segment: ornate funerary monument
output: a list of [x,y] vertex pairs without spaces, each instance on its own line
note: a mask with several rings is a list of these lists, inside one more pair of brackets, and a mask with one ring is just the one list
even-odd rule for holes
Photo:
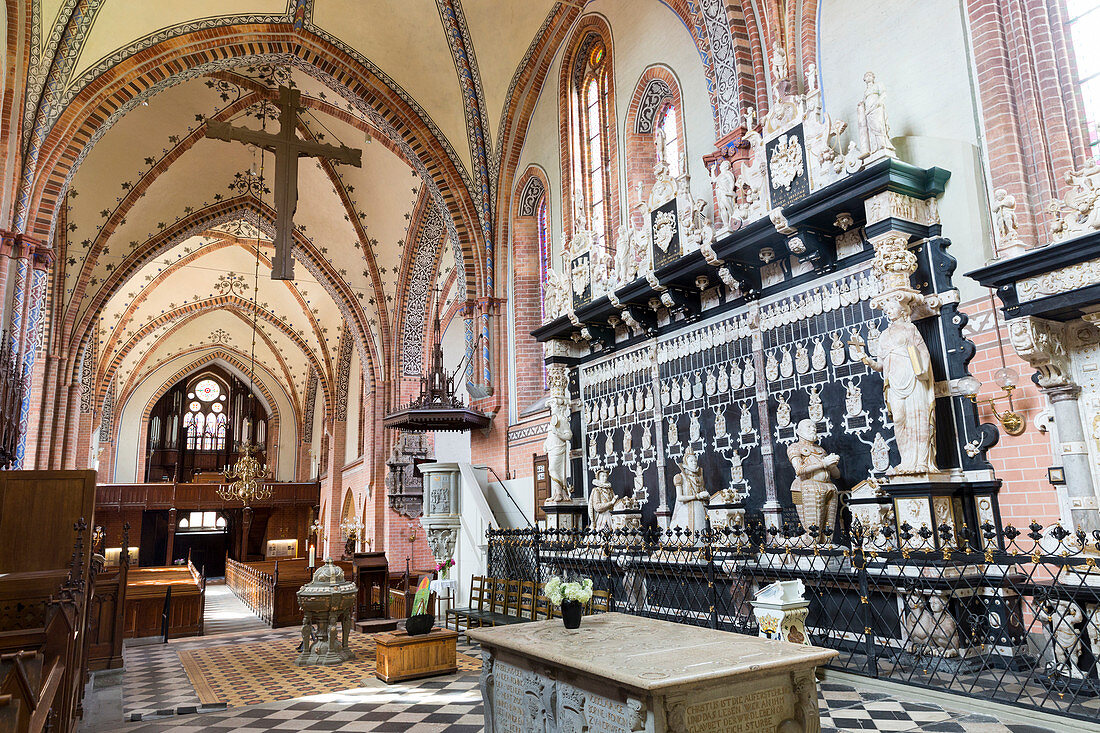
[[[576,231],[568,244],[569,277],[552,277],[546,304],[552,320],[537,330],[550,370],[552,421],[547,443],[554,512],[585,513],[592,490],[614,492],[614,505],[591,518],[599,527],[638,525],[696,531],[754,518],[778,529],[804,527],[803,544],[846,544],[851,517],[868,529],[909,523],[915,533],[905,541],[913,548],[940,547],[939,527],[998,525],[997,483],[984,453],[998,438],[993,426],[979,426],[974,405],[956,388],[974,348],[964,339],[947,240],[942,235],[936,204],[950,173],[940,169],[919,169],[896,159],[890,140],[883,92],[869,72],[853,140],[844,154],[833,145],[846,126],[824,113],[818,88],[794,95],[785,82],[758,130],[750,128],[741,144],[739,173],[725,161],[713,171],[719,222],[708,221],[703,200],[692,200],[683,164],[678,176],[659,160],[651,195],[636,204],[645,223],[641,229],[622,228],[614,256],[596,252],[591,231]],[[927,538],[916,534],[922,526],[933,530]]]
[[[975,347],[964,338],[949,241],[943,235],[937,206],[950,172],[918,168],[896,159],[882,89],[869,72],[853,130],[824,112],[818,88],[797,95],[785,81],[758,128],[750,112],[743,141],[712,170],[718,221],[707,219],[705,202],[692,198],[683,162],[678,173],[660,159],[650,196],[638,201],[643,227],[622,227],[614,253],[597,252],[590,231],[575,231],[565,253],[568,276],[552,275],[547,292],[548,321],[533,333],[545,346],[553,414],[547,444],[552,490],[547,531],[505,531],[490,539],[490,572],[535,580],[563,571],[591,576],[608,587],[617,610],[729,630],[762,632],[750,605],[754,593],[776,580],[803,580],[809,599],[804,626],[814,644],[841,650],[841,668],[973,693],[975,674],[1012,675],[1014,702],[1057,694],[1068,712],[1090,715],[1078,702],[1100,692],[1092,649],[1100,645],[1100,624],[1084,620],[1100,600],[1092,589],[1089,602],[1061,590],[1062,578],[1097,577],[1084,557],[1067,559],[1070,531],[1001,527],[997,480],[985,453],[999,440],[996,426],[979,423],[968,367]],[[851,140],[842,151],[836,139],[847,131]]]

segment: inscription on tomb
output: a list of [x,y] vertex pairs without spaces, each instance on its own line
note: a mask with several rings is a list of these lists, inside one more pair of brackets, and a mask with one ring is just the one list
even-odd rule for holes
[[688,733],[750,733],[775,730],[779,723],[789,716],[790,701],[788,691],[782,687],[771,688],[693,704],[687,706],[684,720]]
[[585,717],[590,730],[607,731],[615,733],[629,733],[633,729],[629,721],[628,712],[624,704],[602,696],[589,694],[585,702]]
[[524,698],[524,671],[514,666],[497,660],[493,667],[493,707],[494,729],[500,733],[525,733]]

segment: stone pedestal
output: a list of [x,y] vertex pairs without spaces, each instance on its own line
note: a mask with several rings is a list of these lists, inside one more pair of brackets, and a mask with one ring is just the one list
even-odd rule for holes
[[759,628],[759,635],[764,638],[776,639],[796,644],[809,645],[809,640],[805,627],[805,621],[808,614],[809,601],[804,598],[805,587],[801,580],[777,581],[759,591],[751,603]]
[[587,505],[581,500],[574,499],[569,501],[561,502],[544,502],[543,509],[546,515],[546,528],[560,530],[580,530],[586,525]]
[[[820,725],[814,669],[837,655],[835,651],[614,613],[585,617],[579,630],[567,630],[558,619],[509,627],[471,629],[468,636],[482,645],[483,663],[481,679],[486,733],[524,733],[535,730],[585,730],[591,732],[706,733],[735,730],[754,731],[818,730]],[[684,664],[685,650],[690,650],[691,665]]]
[[441,563],[445,563],[453,558],[461,522],[459,508],[460,469],[457,463],[440,463],[420,464],[419,469],[424,478],[424,496],[423,513],[420,522],[426,533],[427,541],[436,560]]
[[[1000,480],[974,481],[951,481],[938,477],[922,480],[918,478],[897,477],[880,485],[880,489],[893,503],[893,517],[898,545],[901,549],[935,551],[944,549],[940,529],[944,524],[955,530],[965,526],[973,528],[988,522],[999,528],[1000,518],[997,496],[1000,486]],[[902,526],[909,524],[909,537],[905,539]],[[921,536],[922,527],[930,531],[930,536]]]

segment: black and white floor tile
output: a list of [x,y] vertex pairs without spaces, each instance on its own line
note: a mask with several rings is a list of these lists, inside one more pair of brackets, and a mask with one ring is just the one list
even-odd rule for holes
[[[373,679],[365,680],[362,688],[335,693],[309,696],[307,690],[299,699],[230,709],[202,708],[179,659],[179,650],[228,644],[244,644],[284,635],[297,636],[297,629],[268,630],[256,620],[239,616],[243,605],[231,594],[227,597],[215,595],[215,602],[206,606],[220,617],[207,620],[207,630],[216,629],[221,634],[173,641],[168,644],[133,644],[126,647],[123,681],[123,721],[88,732],[123,731],[130,733],[259,733],[267,731],[339,731],[435,733],[476,733],[484,728],[477,675],[468,673],[389,685]],[[865,690],[832,681],[819,683],[822,733],[858,731],[922,731],[946,733],[1054,733],[1050,729],[1002,722],[994,717],[949,710],[935,704],[918,702],[882,692]],[[461,641],[458,650],[477,657],[477,648]]]

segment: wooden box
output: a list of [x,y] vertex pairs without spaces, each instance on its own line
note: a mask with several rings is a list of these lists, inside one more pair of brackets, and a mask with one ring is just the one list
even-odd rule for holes
[[376,677],[388,683],[437,675],[453,673],[457,671],[456,653],[457,631],[435,628],[429,634],[412,636],[402,631],[381,633],[374,636],[376,647]]

